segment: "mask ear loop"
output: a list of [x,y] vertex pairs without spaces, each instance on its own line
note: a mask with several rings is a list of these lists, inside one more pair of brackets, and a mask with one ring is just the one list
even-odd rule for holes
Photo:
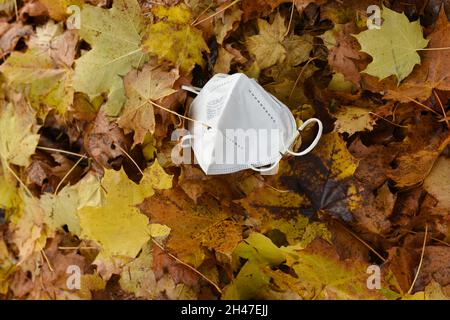
[[280,159],[273,164],[269,167],[265,168],[257,168],[253,165],[250,164],[250,169],[254,170],[254,171],[263,173],[265,172],[269,172],[273,170],[279,163],[281,160],[281,156]]
[[198,87],[193,86],[189,86],[183,85],[181,88],[186,91],[193,93],[197,95],[201,92],[202,89]]
[[313,150],[318,143],[321,137],[323,130],[323,126],[322,122],[318,119],[314,118],[311,118],[304,122],[298,129],[300,135],[302,131],[310,124],[314,122],[317,123],[318,127],[318,132],[316,137],[309,147],[305,150],[301,152],[297,153],[287,149],[286,152],[294,156],[302,156],[307,154]]
[[[180,141],[180,144],[183,149],[186,149],[192,147],[192,142],[190,142],[194,139],[194,135],[188,134],[190,135],[183,136]],[[186,145],[185,141],[188,141],[188,145]]]

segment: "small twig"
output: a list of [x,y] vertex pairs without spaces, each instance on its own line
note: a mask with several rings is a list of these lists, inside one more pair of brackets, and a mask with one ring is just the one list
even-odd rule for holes
[[152,238],[151,237],[152,242],[157,246],[164,252],[179,263],[188,268],[194,272],[209,283],[216,289],[219,294],[222,294],[222,291],[218,285],[195,268],[184,262],[166,250],[159,242]]
[[289,96],[289,100],[291,100],[293,94],[299,82],[301,77],[306,69],[307,66],[313,61],[317,59],[317,57],[312,57],[314,58],[310,58],[302,68],[297,78],[291,91]]
[[14,7],[16,19],[16,21],[19,21],[19,17],[18,10],[17,0],[14,0]]
[[371,246],[352,231],[346,227],[341,223],[339,223],[342,227],[354,237],[358,240],[364,245],[371,251],[379,258],[384,262],[386,262],[386,259],[380,254]]
[[290,17],[287,29],[284,35],[285,38],[289,33],[291,26],[292,21],[293,19],[294,9],[295,7],[294,0],[292,1]]
[[264,178],[261,177],[261,175],[255,175],[255,177],[268,187],[273,190],[280,193],[288,193],[292,191],[290,190],[281,190],[274,187],[267,183],[264,179]]
[[191,24],[192,25],[194,25],[202,15],[208,11],[212,6],[212,3],[210,3],[198,16]]
[[433,113],[439,116],[441,115],[434,110],[422,103],[408,96],[403,96],[406,98],[420,106]]
[[416,51],[434,51],[445,50],[449,50],[450,48],[450,47],[439,47],[437,48],[430,48],[416,49]]
[[[450,247],[450,243],[447,242],[431,236],[430,239],[445,245],[449,247]],[[409,233],[413,234],[417,234],[418,233],[412,230],[408,230]]]
[[407,128],[409,126],[400,125],[389,120],[388,119],[373,112],[370,112],[368,113],[378,117],[383,120],[395,126],[403,128]]
[[43,256],[51,272],[54,272],[54,270],[51,265],[49,260],[45,253],[45,251],[41,249],[41,251],[40,251],[42,256]]
[[8,170],[14,177],[24,189],[31,198],[34,198],[34,196],[29,189],[25,184],[19,177],[6,161],[5,159],[6,166]]
[[81,249],[86,250],[97,250],[100,248],[96,247],[79,247],[81,246],[73,247],[67,247],[62,246],[58,247],[58,249],[63,250],[77,250]]
[[85,159],[89,159],[89,157],[85,155],[83,155],[76,153],[68,151],[57,149],[45,147],[39,146],[37,146],[36,149],[53,152],[61,153],[78,157]]
[[417,279],[420,272],[423,261],[423,257],[424,257],[426,243],[428,231],[428,224],[426,224],[425,228],[425,232],[422,249],[420,260],[415,276],[410,288],[409,289],[407,293],[407,294],[411,294]]
[[64,182],[70,175],[75,169],[83,159],[84,158],[79,158],[78,160],[66,174],[61,180],[58,184],[54,192],[54,194],[55,196],[58,192],[60,188]]
[[156,107],[157,107],[165,111],[175,115],[186,120],[199,123],[209,129],[212,128],[211,126],[204,122],[187,117],[178,113],[174,111],[164,107],[156,103],[151,100],[149,100],[145,103],[149,103]]
[[223,12],[237,3],[242,0],[236,0],[234,1],[220,10],[209,16],[203,19],[192,24],[192,26],[195,26],[200,24],[210,19]]
[[435,90],[433,90],[433,92],[436,98],[441,109],[443,114],[444,120],[446,123],[448,128],[450,129],[450,125],[446,115],[444,107],[441,100],[439,96]]
[[129,158],[136,167],[141,174],[143,177],[144,175],[144,173],[132,157],[121,147],[119,146],[121,145],[115,144],[115,146],[116,146]]

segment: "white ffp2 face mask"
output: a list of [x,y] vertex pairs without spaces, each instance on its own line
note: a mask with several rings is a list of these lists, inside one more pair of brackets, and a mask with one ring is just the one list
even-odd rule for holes
[[[243,74],[239,73],[234,75],[216,74],[202,89],[183,86],[184,89],[198,94],[190,107],[189,118],[194,119],[189,125],[190,135],[183,137],[182,141],[183,147],[192,147],[198,164],[207,175],[231,173],[247,169],[251,169],[261,172],[268,172],[274,169],[285,154],[300,156],[309,153],[319,141],[322,133],[322,123],[317,119],[308,119],[298,130],[294,117],[288,108],[277,99],[266,91],[254,80]],[[318,133],[312,144],[304,152],[296,153],[289,149],[303,129],[313,122],[318,123]]]

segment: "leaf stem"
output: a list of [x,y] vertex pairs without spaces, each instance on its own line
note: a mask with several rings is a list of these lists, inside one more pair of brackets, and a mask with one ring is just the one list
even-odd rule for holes
[[446,50],[450,50],[450,47],[440,47],[436,48],[430,48],[416,49],[416,51],[433,51]]

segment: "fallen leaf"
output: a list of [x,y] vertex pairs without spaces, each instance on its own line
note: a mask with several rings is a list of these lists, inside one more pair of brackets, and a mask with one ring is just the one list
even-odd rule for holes
[[200,31],[191,25],[192,17],[190,10],[184,5],[180,5],[168,8],[161,6],[156,7],[153,11],[156,17],[162,20],[151,25],[148,30],[148,38],[143,42],[143,47],[147,52],[157,55],[160,59],[164,59],[169,61],[186,73],[190,72],[196,64],[203,66],[203,62],[202,51],[208,52],[209,49],[204,40]]
[[438,200],[439,207],[450,209],[450,159],[440,156],[436,161],[431,171],[424,181],[424,186],[425,190]]
[[439,283],[441,287],[449,286],[450,282],[450,267],[448,264],[450,252],[450,248],[446,246],[427,246],[425,250],[422,267],[415,283],[414,290],[422,291],[428,285],[433,281]]
[[[48,112],[47,108],[55,108],[59,114],[64,114],[73,101],[73,97],[74,91],[71,85],[73,71],[69,68],[73,62],[77,40],[76,36],[71,31],[63,32],[62,27],[49,21],[44,27],[38,28],[37,36],[30,39],[29,48],[25,53],[19,52],[12,53],[4,64],[0,67],[0,71],[5,75],[8,84],[25,93],[31,104],[34,108],[42,117]],[[64,52],[60,51],[63,48]]]
[[415,68],[414,72],[402,84],[397,90],[388,90],[387,98],[405,102],[409,102],[411,98],[423,101],[432,95],[432,91],[437,89],[446,91],[450,90],[450,75],[446,67],[442,67],[450,58],[450,52],[444,49],[440,50],[439,48],[445,48],[450,46],[450,41],[446,35],[450,32],[450,24],[442,8],[433,32],[427,38],[429,48],[436,48],[436,50],[427,50],[423,52],[421,65]]
[[322,137],[321,142],[312,153],[301,158],[296,158],[291,161],[292,168],[281,176],[281,180],[289,189],[306,195],[311,202],[314,211],[323,210],[334,216],[339,217],[347,221],[352,220],[352,212],[357,209],[362,201],[359,188],[353,179],[353,175],[358,165],[358,161],[350,154],[344,142],[337,133],[332,133]]
[[139,256],[128,264],[124,266],[119,282],[121,287],[125,290],[134,294],[139,298],[153,299],[157,296],[156,287],[156,279],[152,269],[153,262],[152,251],[152,246],[148,243],[144,245],[144,246]]
[[72,5],[76,5],[81,7],[84,1],[82,0],[39,0],[47,9],[51,18],[58,21],[64,20],[69,15],[66,9]]
[[342,106],[335,114],[334,112],[334,117],[336,117],[335,130],[340,133],[348,133],[350,136],[357,132],[366,131],[371,131],[376,121],[375,121],[374,117],[370,114],[370,110],[358,107],[352,106]]
[[344,78],[356,84],[359,84],[361,79],[360,70],[357,65],[357,61],[363,60],[365,58],[365,54],[360,52],[358,43],[355,38],[350,36],[358,31],[356,24],[352,22],[344,24],[335,24],[334,29],[325,32],[321,37],[329,51],[328,54],[328,62],[335,72],[343,74]]
[[422,30],[419,21],[409,22],[408,18],[403,14],[398,13],[384,6],[381,15],[383,23],[380,29],[372,29],[361,32],[355,36],[361,46],[361,51],[365,52],[371,55],[373,60],[363,72],[377,77],[381,80],[395,74],[399,83],[411,73],[415,65],[421,62],[420,57],[417,51],[426,47],[429,41],[423,38]]
[[9,164],[13,164],[21,166],[25,166],[29,164],[30,156],[34,153],[39,140],[38,129],[33,111],[22,104],[17,105],[9,104],[1,109],[0,118],[0,155],[4,169],[7,168]]
[[[215,22],[214,31],[218,44],[222,44],[230,32],[234,30],[240,21],[243,13],[244,12],[235,7],[231,7],[233,8],[228,9],[222,14],[216,17]],[[219,6],[218,10],[222,9]]]
[[236,57],[225,49],[226,48],[221,47],[219,50],[218,57],[215,65],[214,66],[214,72],[216,73],[220,73],[227,74],[230,72],[231,66],[231,62]]
[[134,142],[133,147],[137,144],[142,143],[147,133],[154,133],[155,128],[155,124],[153,106],[148,100],[157,101],[176,92],[173,88],[175,82],[179,77],[178,71],[175,69],[164,68],[164,66],[158,66],[146,64],[141,71],[133,70],[125,76],[124,81],[125,89],[128,99],[118,121],[119,126],[124,129],[126,134],[134,130]]
[[124,154],[122,150],[127,150],[125,135],[115,122],[110,121],[107,117],[104,110],[101,110],[97,115],[93,123],[90,124],[84,133],[84,145],[89,155],[99,164],[104,168],[116,168],[120,167]]
[[74,89],[87,94],[91,98],[104,94],[108,94],[108,100],[105,107],[106,113],[110,116],[117,116],[120,112],[125,101],[125,95],[123,83],[121,78],[134,68],[138,68],[146,60],[146,56],[141,49],[141,39],[144,33],[143,18],[140,12],[140,8],[136,0],[115,0],[111,9],[105,9],[88,5],[84,5],[81,11],[81,22],[80,37],[90,44],[92,49],[81,56],[76,62],[73,84]]
[[157,161],[153,165],[144,171],[144,176],[139,185],[129,180],[124,171],[105,170],[105,175],[101,182],[105,192],[105,198],[103,206],[93,207],[83,207],[78,212],[82,232],[80,237],[94,240],[101,245],[104,256],[109,256],[120,255],[134,258],[145,243],[150,239],[151,233],[151,227],[146,216],[140,213],[135,206],[141,203],[146,198],[153,195],[156,189],[166,189],[171,187],[171,176],[166,174]]
[[2,59],[7,55],[13,51],[20,39],[29,37],[33,32],[32,28],[28,25],[24,25],[20,22],[12,24],[4,23],[0,23],[0,56]]
[[264,69],[272,66],[279,62],[283,62],[286,57],[286,50],[282,43],[285,37],[286,29],[284,18],[282,18],[280,14],[277,14],[272,24],[262,19],[258,19],[259,34],[248,38],[246,42],[246,45],[250,53],[255,56],[256,61],[261,69]]
[[76,185],[64,187],[58,194],[44,194],[40,200],[40,205],[45,212],[45,220],[47,225],[55,229],[61,228],[66,225],[67,225],[69,231],[76,235],[81,236],[81,228],[78,214],[78,210],[84,207],[98,207],[102,205],[103,201],[103,196],[101,190],[100,180],[91,174],[89,174],[76,184]]
[[317,240],[304,250],[296,251],[291,251],[287,248],[288,252],[293,256],[288,264],[294,269],[295,273],[308,290],[313,292],[314,299],[383,299],[382,293],[378,290],[371,290],[367,288],[367,281],[368,275],[367,270],[368,264],[362,261],[342,261],[331,246],[322,240]]
[[[205,257],[205,253],[201,247],[202,235],[210,229],[214,230],[215,225],[229,217],[232,213],[232,209],[221,205],[213,199],[207,197],[206,202],[199,202],[196,204],[179,188],[165,191],[160,191],[154,196],[146,200],[141,209],[145,213],[150,217],[150,222],[163,224],[171,228],[171,232],[166,245],[167,249],[183,261],[197,267],[202,263]],[[189,224],[183,222],[188,216]]]

